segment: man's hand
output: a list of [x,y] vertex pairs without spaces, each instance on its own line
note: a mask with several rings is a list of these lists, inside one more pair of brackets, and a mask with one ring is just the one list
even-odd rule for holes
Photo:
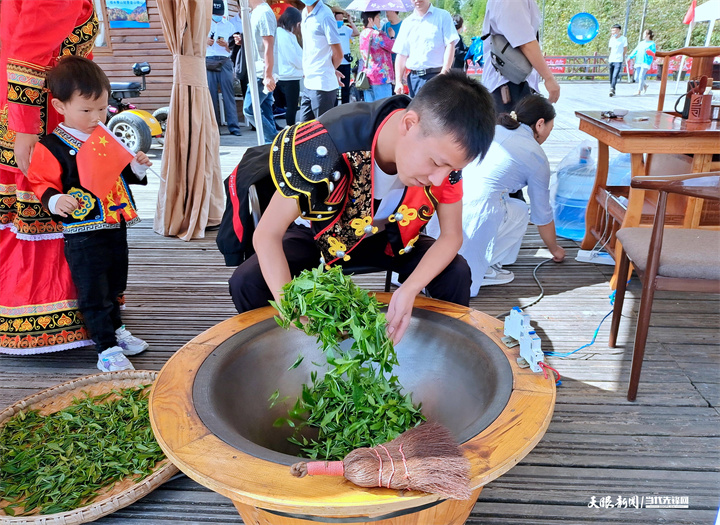
[[63,217],[66,217],[79,207],[76,199],[72,196],[67,194],[60,195],[55,204],[55,213]]
[[560,94],[560,87],[557,81],[554,77],[545,80],[545,87],[548,92],[548,102],[554,103],[558,101]]
[[35,144],[39,141],[39,137],[34,134],[16,133],[14,147],[14,153],[16,162],[19,169],[26,175],[28,171],[31,157]]
[[336,78],[337,76],[338,83],[340,87],[344,87],[346,84],[342,82],[342,78],[343,80],[345,78],[344,74],[337,70],[335,70]]
[[416,294],[410,293],[401,286],[392,295],[386,316],[387,322],[387,334],[394,344],[398,344],[401,340],[410,322],[414,302]]
[[207,46],[209,47],[213,45],[215,41],[213,38],[209,37],[208,36],[207,42]]
[[144,152],[140,151],[136,154],[135,159],[138,164],[148,166],[152,166],[152,163],[149,158]]
[[276,82],[272,74],[268,74],[270,75],[265,75],[263,79],[264,91],[269,92],[267,93],[274,91],[276,87]]
[[229,50],[229,46],[228,42],[223,38],[225,37],[218,37],[217,42],[218,45],[226,50],[230,51]]
[[401,95],[405,93],[404,89],[406,88],[402,82],[397,82],[395,86],[395,94],[397,95]]

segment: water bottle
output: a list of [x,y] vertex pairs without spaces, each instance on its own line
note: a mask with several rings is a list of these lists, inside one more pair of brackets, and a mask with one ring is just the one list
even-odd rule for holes
[[629,186],[631,181],[631,154],[622,153],[616,156],[609,164],[608,170],[607,185],[610,186]]
[[585,234],[585,212],[594,185],[596,168],[590,157],[591,147],[581,147],[577,164],[563,167],[558,170],[556,191],[552,203],[557,236],[581,242]]

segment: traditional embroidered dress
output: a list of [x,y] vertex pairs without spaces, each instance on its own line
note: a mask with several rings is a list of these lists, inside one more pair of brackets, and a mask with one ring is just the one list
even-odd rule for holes
[[[272,145],[249,150],[234,173],[228,179],[228,203],[218,236],[217,243],[228,265],[239,265],[251,252],[252,221],[247,210],[247,189],[253,183],[259,188],[263,208],[276,189],[285,196],[297,200],[300,215],[310,221],[315,240],[326,263],[330,265],[341,259],[346,261],[351,259],[353,250],[362,240],[376,233],[376,203],[373,198],[373,154],[377,131],[393,112],[408,107],[409,97],[397,96],[369,104],[350,104],[336,108],[318,120],[297,124],[280,133]],[[453,203],[462,199],[461,173],[455,173],[438,187],[404,187],[402,198],[389,215],[378,219],[389,221],[384,226],[389,241],[384,253],[392,256],[410,253],[422,228],[432,217],[438,203]],[[274,187],[268,183],[268,170]]]
[[2,45],[0,52],[0,352],[20,355],[55,351],[92,344],[88,337],[77,308],[75,292],[63,251],[62,225],[52,219],[32,190],[16,164],[13,151],[16,132],[42,135],[55,128],[60,119],[49,103],[50,95],[43,90],[46,71],[63,55],[89,56],[99,27],[91,0],[2,0],[0,7],[0,38]]

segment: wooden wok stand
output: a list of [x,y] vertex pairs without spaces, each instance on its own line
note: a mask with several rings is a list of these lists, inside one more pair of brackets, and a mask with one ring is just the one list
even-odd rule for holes
[[[274,316],[275,309],[268,307],[238,315],[217,325],[196,337],[172,356],[162,369],[154,385],[150,400],[150,416],[152,428],[161,447],[173,463],[195,481],[231,499],[246,525],[306,525],[311,522],[386,525],[462,525],[469,515],[483,486],[508,471],[532,450],[544,434],[551,420],[555,399],[554,379],[517,366],[518,349],[506,349],[502,342],[503,322],[480,312],[445,302],[417,297],[414,307],[440,313],[468,324],[487,335],[502,350],[512,369],[513,388],[508,403],[498,417],[484,430],[460,446],[470,461],[472,498],[466,501],[444,500],[435,495],[415,492],[400,493],[389,489],[358,487],[343,479],[323,476],[298,479],[290,475],[288,466],[257,458],[227,444],[216,436],[203,424],[194,407],[192,396],[194,378],[201,364],[217,347],[235,333]],[[380,302],[389,302],[390,293],[377,293]]]

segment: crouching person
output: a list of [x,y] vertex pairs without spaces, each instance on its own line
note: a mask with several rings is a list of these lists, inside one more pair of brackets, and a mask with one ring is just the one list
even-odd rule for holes
[[[271,298],[279,301],[282,286],[303,270],[324,264],[369,265],[398,272],[402,285],[393,293],[387,315],[389,336],[399,343],[409,323],[414,299],[424,288],[433,297],[465,306],[469,305],[471,279],[468,264],[458,253],[462,243],[462,169],[473,159],[486,153],[493,139],[495,115],[492,99],[484,86],[462,74],[450,72],[430,80],[413,100],[401,95],[370,103],[348,104],[332,109],[316,120],[295,125],[278,134],[273,144],[247,154],[236,170],[220,235],[234,228],[239,236],[247,236],[239,226],[244,200],[235,198],[244,194],[248,182],[271,178],[275,190],[254,232],[252,243],[256,252],[239,265],[230,280],[230,294],[239,313],[266,305]],[[435,240],[419,232],[436,212],[442,233]]]

